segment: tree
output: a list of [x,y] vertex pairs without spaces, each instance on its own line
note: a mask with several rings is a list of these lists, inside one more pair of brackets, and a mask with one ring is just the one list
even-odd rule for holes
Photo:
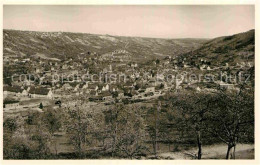
[[[211,103],[212,108],[210,118],[209,129],[212,134],[217,137],[228,146],[226,155],[226,159],[229,159],[231,154],[233,159],[235,159],[235,152],[236,144],[240,141],[242,142],[249,139],[247,138],[254,135],[254,96],[252,91],[244,90],[238,93],[222,92],[217,93],[215,101]],[[230,152],[233,148],[233,153]]]
[[[8,159],[38,159],[47,158],[49,154],[49,136],[44,126],[39,123],[38,122],[36,126],[32,127],[27,124],[23,118],[19,116],[13,119],[7,119],[4,128],[4,157]],[[34,129],[31,128],[36,128]]]
[[125,157],[130,158],[137,158],[142,154],[145,149],[143,145],[144,138],[145,134],[145,127],[143,118],[139,107],[125,106],[127,105],[120,104],[116,104],[113,108],[106,112],[106,118],[105,116],[108,133],[108,137],[112,139],[111,143],[111,147],[112,151],[111,152],[113,157],[116,155]]
[[78,105],[73,109],[68,111],[68,117],[66,125],[67,133],[69,134],[71,143],[72,143],[75,149],[76,153],[79,158],[83,158],[85,153],[86,147],[89,143],[89,140],[87,139],[88,127],[89,126],[87,113]]
[[53,144],[54,144],[56,155],[58,154],[57,145],[56,141],[54,141],[54,133],[58,131],[62,126],[62,118],[60,111],[59,111],[56,109],[48,108],[42,115],[41,120],[42,118],[42,123],[45,127],[46,128],[46,132],[49,132],[50,136],[48,137],[50,138],[49,141]]
[[110,137],[112,139],[111,144],[111,155],[113,158],[116,153],[116,148],[118,137],[117,138],[118,130],[118,115],[121,110],[123,110],[123,108],[122,104],[117,104],[112,108],[114,109],[109,109],[109,110],[105,112],[105,121],[107,129],[106,128],[107,132],[106,133],[108,137]]
[[135,87],[135,90],[139,90],[141,87],[141,85],[139,84],[137,84],[133,87]]
[[39,108],[42,109],[43,109],[43,105],[44,104],[40,103]]
[[112,96],[113,98],[117,98],[118,96],[118,92],[116,91],[114,92],[112,92]]
[[53,134],[61,128],[62,124],[61,118],[61,114],[58,112],[59,111],[51,108],[48,108],[43,114],[42,119],[43,117],[43,121],[45,125],[48,129],[51,134]]
[[159,87],[161,89],[165,88],[164,87],[164,84],[162,82]]
[[146,149],[143,144],[145,136],[145,126],[143,118],[139,107],[132,107],[132,106],[129,108],[125,108],[123,112],[120,113],[119,123],[120,122],[119,128],[120,126],[122,130],[122,132],[120,132],[120,139],[118,147],[121,152],[129,158],[138,158],[143,152]]
[[[78,158],[84,158],[86,154],[86,150],[90,147],[93,141],[93,139],[95,140],[98,133],[99,129],[104,127],[102,123],[103,123],[104,119],[101,112],[99,110],[98,112],[94,111],[90,111],[90,109],[87,109],[86,101],[84,97],[78,97],[73,101],[76,101],[75,106],[72,106],[65,110],[65,117],[64,115],[65,120],[64,122],[67,133],[70,137],[70,141],[74,147],[76,154]],[[100,129],[101,131],[102,133],[102,129]]]
[[160,62],[160,60],[158,59],[156,59],[156,64],[159,64]]
[[184,131],[188,133],[192,132],[197,136],[195,136],[198,149],[197,158],[200,159],[202,158],[202,134],[206,132],[207,130],[206,124],[207,118],[207,114],[209,110],[209,106],[211,101],[212,96],[208,94],[202,94],[186,93],[182,95],[178,95],[178,97],[173,97],[170,99],[173,108],[176,109],[175,117],[177,122],[176,123],[177,127],[179,127],[180,131]]
[[[9,159],[28,159],[29,157],[29,150],[28,139],[25,133],[24,128],[24,119],[23,121],[22,117],[17,117],[15,118],[7,118],[4,122],[3,128],[4,130],[4,154],[4,158]],[[20,144],[17,142],[21,142]]]
[[16,130],[18,126],[17,123],[14,118],[8,118],[6,119],[5,119],[3,124],[4,130],[12,132]]
[[151,138],[151,139],[153,146],[153,152],[156,158],[157,156],[157,150],[159,146],[158,145],[159,128],[160,126],[160,117],[161,103],[162,102],[158,101],[157,106],[156,108],[152,108],[149,110],[147,115],[149,119],[148,122],[148,131]]
[[[4,67],[4,74],[3,78],[4,77],[3,79],[5,85],[6,84],[10,86],[12,86],[12,79],[10,78],[12,75],[13,74],[7,71],[9,70],[8,69]],[[5,73],[6,72],[7,72],[9,73]]]

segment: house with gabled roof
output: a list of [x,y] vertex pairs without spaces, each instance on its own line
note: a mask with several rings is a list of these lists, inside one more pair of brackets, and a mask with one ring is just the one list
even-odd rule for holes
[[15,85],[11,86],[5,86],[3,87],[3,91],[4,95],[7,95],[12,94],[17,96],[21,96],[19,95],[21,94],[23,90],[21,86]]
[[29,91],[29,96],[33,98],[37,98],[37,97],[41,98],[45,98],[52,99],[53,98],[53,94],[51,89],[50,88],[40,87],[31,87]]
[[155,87],[154,86],[150,86],[145,89],[145,93],[154,92],[155,92]]
[[71,85],[68,83],[66,83],[61,87],[65,90],[67,90],[72,89]]
[[102,91],[108,91],[109,89],[109,85],[107,84],[102,87]]
[[112,101],[113,99],[112,94],[111,93],[107,91],[104,91],[100,93],[100,97],[101,95],[103,99],[105,101]]
[[25,86],[27,87],[22,87],[22,91],[23,90],[21,94],[23,95],[21,96],[28,96],[29,94],[30,87]]
[[91,90],[97,91],[98,90],[98,86],[95,84],[88,84],[88,88],[91,92]]
[[88,87],[88,83],[87,81],[84,85],[83,83],[82,89],[87,89]]
[[110,84],[109,91],[112,92],[116,92],[118,89],[117,85],[113,84]]

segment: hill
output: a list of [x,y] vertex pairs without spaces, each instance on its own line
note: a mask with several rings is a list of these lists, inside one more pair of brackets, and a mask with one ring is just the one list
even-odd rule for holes
[[251,30],[246,32],[237,34],[230,36],[219,37],[211,40],[205,43],[199,48],[195,50],[185,53],[178,58],[182,59],[180,60],[193,61],[192,63],[195,64],[202,60],[210,62],[212,64],[217,66],[224,65],[227,63],[234,65],[235,64],[243,62],[252,62],[254,61],[255,39],[255,30]]
[[27,31],[5,30],[3,32],[4,41],[3,39],[4,47],[4,56],[34,56],[44,58],[53,58],[62,60],[66,58],[76,58],[80,55],[89,55],[94,53],[101,56],[116,52],[120,55],[123,56],[127,55],[131,60],[140,59],[145,59],[158,58],[168,56],[177,56],[197,48],[207,41],[206,39],[166,39],[152,38],[130,37],[113,36],[109,35],[103,35],[80,33],[58,32],[41,32]]

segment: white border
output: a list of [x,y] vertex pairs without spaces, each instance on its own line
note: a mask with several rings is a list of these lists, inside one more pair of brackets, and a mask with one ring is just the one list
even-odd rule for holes
[[[259,26],[259,22],[255,22],[255,34],[256,38],[255,47],[255,68],[256,72],[255,77],[255,118],[255,160],[198,160],[133,160],[41,160],[3,160],[3,123],[3,106],[1,106],[0,120],[1,140],[0,156],[1,158],[0,162],[4,164],[34,165],[47,164],[71,164],[75,163],[80,165],[93,164],[103,165],[122,164],[132,165],[133,164],[142,164],[157,165],[159,162],[161,165],[198,164],[230,164],[228,165],[237,164],[260,164],[259,155],[259,140],[258,142],[260,132],[259,129],[260,122],[259,121],[260,113],[258,112],[259,106],[259,101],[260,89],[259,87],[260,77],[259,73],[260,69],[260,57],[258,57],[259,51],[259,31],[258,33]],[[219,5],[221,4],[226,5],[237,4],[235,5],[251,4],[255,4],[255,20],[260,20],[259,5],[259,0],[196,0],[198,1],[190,0],[180,0],[178,1],[162,0],[99,0],[58,0],[4,0],[1,3],[0,11],[1,15],[0,20],[4,20],[3,19],[3,5],[27,4],[40,5],[48,4],[49,5],[204,5]],[[0,104],[3,105],[2,99],[3,95],[3,73],[3,29],[0,34],[1,39],[0,48],[1,54],[0,63],[1,67],[0,80],[0,100]],[[3,28],[3,21],[0,23],[2,30]]]

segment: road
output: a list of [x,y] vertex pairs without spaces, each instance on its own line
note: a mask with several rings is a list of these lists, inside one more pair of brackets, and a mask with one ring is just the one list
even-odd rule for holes
[[[223,144],[215,144],[217,145],[204,146],[202,149],[202,159],[225,159],[226,154],[227,150],[227,145]],[[160,159],[173,159],[178,160],[189,159],[193,159],[195,158],[191,156],[193,155],[196,155],[197,151],[196,147],[185,151],[173,152],[160,153],[158,155]],[[236,159],[254,159],[254,145],[252,144],[238,144],[236,148]]]

